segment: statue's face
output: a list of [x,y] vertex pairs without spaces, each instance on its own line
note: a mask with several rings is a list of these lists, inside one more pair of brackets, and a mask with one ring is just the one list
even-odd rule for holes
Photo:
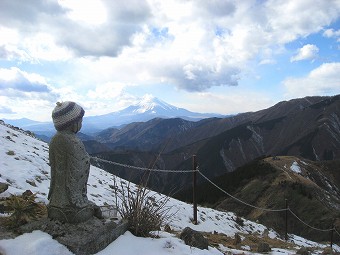
[[82,127],[82,119],[80,120],[76,123],[75,123],[73,127],[73,131],[76,133],[79,132]]
[[74,123],[67,128],[66,129],[70,131],[75,133],[79,132],[82,126],[82,119],[78,121],[79,122]]
[[82,118],[78,123],[78,132],[82,127]]

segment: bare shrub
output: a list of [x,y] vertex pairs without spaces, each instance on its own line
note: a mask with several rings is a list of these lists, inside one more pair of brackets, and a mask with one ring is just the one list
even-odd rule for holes
[[118,206],[118,211],[123,219],[127,219],[129,226],[129,231],[137,236],[144,237],[150,236],[150,232],[160,230],[161,226],[165,225],[171,217],[170,211],[171,207],[167,206],[167,202],[168,202],[170,198],[166,196],[160,194],[157,197],[152,195],[150,190],[142,185],[133,190],[129,183],[125,188],[121,183],[121,189],[118,190],[117,195],[120,198],[121,202]]
[[15,228],[30,221],[43,217],[47,212],[46,206],[41,203],[35,202],[36,195],[31,193],[24,194],[20,196],[14,195],[8,198],[8,199],[5,203],[6,210],[5,211],[11,214],[7,219],[7,227]]

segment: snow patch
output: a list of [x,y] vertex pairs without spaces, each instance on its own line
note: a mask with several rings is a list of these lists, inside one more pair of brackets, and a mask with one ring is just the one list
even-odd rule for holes
[[8,255],[20,255],[24,254],[29,255],[43,255],[47,254],[52,255],[72,255],[73,253],[68,250],[65,246],[59,243],[55,240],[48,234],[41,231],[32,231],[34,232],[24,234],[13,239],[0,240],[0,253]]
[[302,170],[301,172],[301,169],[296,161],[294,161],[291,166],[290,169],[292,171],[296,173],[301,174]]

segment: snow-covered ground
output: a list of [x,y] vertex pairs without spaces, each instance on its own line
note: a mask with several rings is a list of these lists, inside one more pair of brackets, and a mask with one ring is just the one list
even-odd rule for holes
[[[9,189],[0,195],[0,198],[14,194],[22,194],[26,189],[38,194],[36,198],[45,203],[48,203],[47,197],[50,178],[50,168],[48,164],[48,144],[38,140],[20,131],[15,130],[5,125],[0,124],[0,182],[11,184]],[[272,230],[260,224],[245,220],[243,226],[237,225],[235,213],[217,211],[209,208],[199,207],[198,212],[199,225],[195,225],[191,223],[193,211],[192,205],[170,198],[167,204],[170,208],[170,212],[173,216],[168,224],[174,231],[180,231],[187,226],[199,231],[211,233],[216,232],[233,238],[236,232],[241,236],[252,233],[259,235],[265,235],[271,238],[278,238],[277,234]],[[130,232],[127,232],[97,254],[104,255],[112,254],[129,255],[144,255],[183,254],[198,255],[232,254],[257,254],[247,251],[247,246],[242,250],[234,250],[221,245],[217,248],[209,247],[209,250],[202,250],[185,245],[183,241],[179,239],[173,234],[162,231],[158,233],[161,238],[142,238],[133,236]],[[39,231],[21,235],[14,239],[0,240],[0,254],[13,255],[29,254],[33,255],[58,254],[72,254],[67,248],[59,243],[46,233]],[[129,185],[127,181],[112,175],[97,167],[91,166],[90,175],[88,183],[88,198],[98,205],[108,204],[113,205],[120,202],[116,198],[113,186],[123,188]],[[303,246],[320,249],[313,254],[320,254],[326,245],[315,243],[292,234],[290,243],[295,243],[296,249]],[[273,247],[271,254],[295,254],[295,251],[286,250]],[[154,192],[150,192],[156,199],[163,195]],[[130,183],[130,189],[136,189],[134,185]],[[340,252],[340,246],[332,247]]]

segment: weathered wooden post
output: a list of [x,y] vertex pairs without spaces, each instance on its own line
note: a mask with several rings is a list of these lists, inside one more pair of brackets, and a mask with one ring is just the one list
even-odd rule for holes
[[197,209],[196,192],[196,188],[197,172],[195,171],[197,168],[197,166],[196,155],[193,155],[193,171],[194,169],[193,176],[193,222],[196,226],[198,222],[197,219]]
[[288,237],[288,201],[289,200],[285,199],[285,210],[286,208],[285,213],[285,240],[287,243]]
[[331,239],[330,244],[331,250],[332,252],[333,240],[333,235],[334,229],[334,225],[333,223],[332,227],[330,235],[331,233]]

